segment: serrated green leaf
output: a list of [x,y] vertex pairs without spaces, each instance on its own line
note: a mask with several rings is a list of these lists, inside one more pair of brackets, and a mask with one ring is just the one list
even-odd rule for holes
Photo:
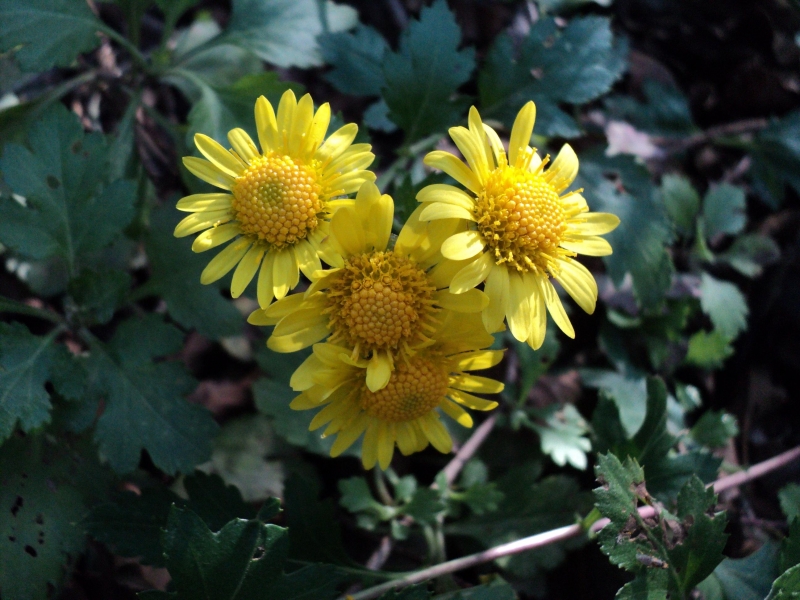
[[745,213],[746,203],[745,193],[741,188],[725,183],[709,189],[703,200],[703,216],[706,236],[709,240],[720,234],[734,235],[742,231],[746,223],[746,217]]
[[0,449],[0,557],[0,588],[4,598],[26,600],[44,600],[52,596],[52,585],[57,591],[68,568],[68,561],[75,558],[85,544],[85,536],[79,523],[86,509],[85,502],[89,492],[84,477],[74,475],[78,468],[91,478],[95,472],[90,466],[91,457],[79,456],[71,449],[40,436],[31,435],[24,438],[11,438]]
[[78,54],[94,49],[100,42],[96,32],[102,27],[102,23],[96,18],[86,3],[69,0],[30,0],[23,2],[16,0],[0,0],[0,53],[22,46],[14,53],[23,70],[41,72],[57,66],[69,66]]
[[18,423],[22,430],[28,432],[50,421],[51,400],[44,386],[50,378],[54,352],[53,343],[54,336],[33,336],[24,325],[0,323],[0,443],[11,435]]
[[640,102],[628,95],[609,97],[604,103],[608,111],[610,118],[628,121],[635,126],[638,130],[661,136],[676,136],[685,135],[697,129],[693,121],[691,110],[688,100],[684,94],[676,87],[653,80],[646,80],[642,86],[645,102]]
[[619,420],[630,438],[642,427],[647,411],[647,389],[646,378],[641,376],[627,375],[608,370],[594,369],[582,369],[580,372],[583,383],[588,387],[601,389],[615,403],[619,412]]
[[795,600],[800,598],[800,565],[789,569],[776,579],[766,600]]
[[417,522],[425,524],[432,525],[437,521],[438,516],[444,512],[445,506],[441,499],[439,491],[424,487],[420,487],[415,492],[410,502],[402,508],[404,513],[414,518]]
[[772,582],[778,575],[778,546],[773,542],[767,542],[757,551],[744,559],[735,559],[727,558],[720,563],[709,577],[697,586],[709,599],[710,593],[715,593],[720,600],[763,600],[769,592]]
[[[593,211],[609,212],[619,217],[621,222],[618,228],[605,237],[615,251],[611,256],[604,258],[609,274],[617,286],[621,285],[626,273],[630,272],[633,279],[633,288],[639,304],[646,311],[652,311],[660,305],[671,283],[674,267],[666,248],[672,237],[672,228],[663,205],[658,198],[647,171],[627,156],[606,157],[597,151],[582,153],[580,171],[575,186],[585,188],[584,195]],[[618,181],[608,181],[609,174],[615,176]]]
[[627,46],[614,40],[608,19],[597,17],[575,18],[561,31],[553,18],[541,19],[532,26],[517,55],[511,38],[507,33],[498,36],[488,53],[478,79],[479,92],[482,108],[482,116],[501,120],[509,128],[523,103],[533,98],[537,106],[537,133],[548,136],[575,137],[581,133],[581,129],[573,119],[559,108],[558,103],[582,104],[598,97],[607,91],[625,70]]
[[716,256],[717,260],[725,262],[744,275],[751,278],[759,276],[763,271],[763,267],[775,263],[780,257],[780,248],[772,238],[753,233],[737,237],[727,251]]
[[554,405],[536,413],[539,418],[544,420],[545,426],[531,421],[530,426],[539,434],[542,453],[550,456],[556,465],[563,466],[568,463],[580,471],[587,467],[588,461],[586,454],[592,448],[590,440],[586,437],[588,430],[586,423],[575,407],[570,404],[566,404],[561,407]]
[[89,325],[104,324],[110,321],[117,309],[126,301],[131,285],[131,277],[127,272],[116,269],[105,268],[101,269],[85,270],[76,278],[71,281],[68,287],[68,291],[74,304],[69,308],[81,322]]
[[333,68],[324,75],[325,80],[332,84],[338,91],[349,95],[375,96],[379,95],[384,84],[382,64],[384,54],[389,48],[388,44],[381,34],[371,27],[360,24],[352,33],[323,33],[318,39],[323,59]]
[[172,362],[153,363],[153,358],[177,351],[183,335],[173,327],[161,322],[159,317],[153,315],[140,319],[131,319],[121,324],[111,342],[106,346],[95,340],[91,346],[96,391],[106,396],[106,406],[96,425],[95,440],[115,471],[125,473],[133,471],[139,464],[141,451],[146,450],[157,467],[169,474],[189,471],[208,458],[211,452],[211,439],[218,428],[208,411],[201,407],[187,403],[182,397],[193,388],[193,381],[179,364]]
[[733,349],[730,344],[730,340],[725,335],[718,331],[707,332],[701,330],[690,337],[687,354],[684,360],[687,364],[707,369],[716,369],[721,367],[727,358],[733,354]]
[[719,280],[704,272],[701,276],[700,293],[701,307],[704,313],[709,316],[716,330],[728,339],[733,340],[743,331],[747,328],[747,317],[749,312],[746,300],[739,288],[732,283]]
[[662,180],[661,193],[667,213],[680,231],[687,233],[694,230],[695,219],[700,207],[700,196],[694,188],[688,178],[680,175],[666,175]]
[[383,507],[373,496],[368,484],[363,477],[353,477],[345,479],[340,479],[338,483],[338,488],[341,495],[339,502],[340,505],[352,513],[374,510],[380,511]]
[[781,508],[788,521],[791,522],[796,518],[800,517],[800,485],[796,484],[788,484],[781,489],[778,494]]
[[104,179],[108,169],[104,137],[97,133],[85,135],[74,115],[58,105],[47,112],[30,127],[28,134],[30,149],[16,144],[5,144],[0,165],[5,180],[14,192],[26,198],[25,206],[11,199],[0,198],[0,242],[25,256],[38,259],[60,256],[67,262],[69,274],[75,275],[82,256],[98,252],[114,240],[129,223],[134,213],[135,186],[131,181],[119,180],[104,187]]
[[222,297],[217,287],[200,285],[200,274],[209,260],[206,256],[193,253],[188,246],[175,239],[172,233],[178,221],[177,211],[162,209],[151,213],[151,229],[144,241],[151,269],[151,277],[146,285],[147,295],[156,295],[165,301],[170,316],[187,329],[195,329],[201,334],[213,339],[240,334],[245,320],[232,303]]
[[430,6],[421,8],[419,20],[413,20],[401,36],[398,52],[385,52],[383,60],[383,73],[385,80],[383,97],[389,109],[389,118],[406,132],[405,143],[409,144],[434,133],[443,133],[458,122],[466,106],[463,101],[453,101],[452,97],[460,86],[468,81],[475,65],[474,48],[458,50],[462,38],[461,31],[445,0],[438,0]]
[[732,415],[723,411],[717,411],[711,410],[704,413],[695,424],[690,431],[690,435],[694,440],[700,444],[710,448],[721,448],[727,445],[730,439],[738,434],[739,430],[735,417]]
[[384,100],[381,99],[371,105],[364,111],[363,120],[363,124],[370,129],[381,131],[387,133],[391,133],[397,130],[395,123],[390,120],[388,115],[389,109]]
[[266,3],[259,0],[234,0],[230,20],[224,33],[214,41],[214,45],[232,44],[249,50],[265,61],[284,68],[294,66],[304,68],[321,65],[322,61],[316,37],[324,31],[336,33],[354,27],[357,22],[357,12],[349,6],[334,3],[329,0],[319,4],[316,0],[272,0]]
[[667,600],[668,584],[669,573],[663,569],[651,569],[645,571],[639,572],[634,580],[624,585],[618,592],[615,597],[616,600]]

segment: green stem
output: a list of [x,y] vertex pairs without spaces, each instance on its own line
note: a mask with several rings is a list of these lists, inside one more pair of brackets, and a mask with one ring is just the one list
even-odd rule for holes
[[6,298],[0,296],[0,312],[20,314],[31,316],[50,321],[51,322],[63,325],[65,323],[63,317],[57,313],[29,306],[23,303]]

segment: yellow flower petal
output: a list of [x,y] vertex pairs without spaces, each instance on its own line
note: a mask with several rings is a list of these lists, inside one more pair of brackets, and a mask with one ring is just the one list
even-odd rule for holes
[[330,452],[330,456],[335,458],[340,455],[352,445],[364,432],[369,422],[369,418],[366,414],[362,413],[352,422],[339,432]]
[[231,296],[236,299],[243,293],[252,280],[261,264],[266,248],[262,245],[254,244],[241,260],[238,265],[233,275],[231,287]]
[[205,194],[195,194],[184,197],[179,200],[176,206],[178,210],[186,212],[215,211],[214,210],[230,209],[232,199],[232,195],[227,193],[207,193]]
[[602,235],[611,232],[619,225],[620,221],[617,216],[609,213],[595,213],[593,212],[580,215],[568,221],[569,231],[574,231],[584,236],[593,235]]
[[377,462],[378,444],[378,422],[374,420],[370,420],[369,424],[367,425],[366,430],[362,444],[362,464],[366,470],[374,467]]
[[470,414],[457,404],[448,399],[444,399],[439,407],[449,416],[464,427],[469,428],[473,427],[473,420]]
[[611,255],[613,251],[611,246],[604,238],[597,236],[587,236],[582,238],[564,239],[560,241],[560,246],[570,251],[589,256],[606,256]]
[[408,422],[397,423],[397,444],[402,454],[408,456],[416,451],[417,441],[413,428]]
[[325,135],[330,124],[331,112],[330,104],[326,102],[321,105],[316,112],[311,123],[302,153],[305,158],[311,158],[325,138]]
[[483,152],[488,170],[494,169],[496,165],[494,160],[493,151],[491,147],[478,111],[474,106],[471,106],[469,111],[468,120],[468,127],[470,132],[478,142]]
[[289,290],[295,287],[299,280],[299,271],[293,248],[292,247],[279,251],[274,251],[275,255],[274,263],[272,271],[273,285],[273,291],[275,298],[279,300],[285,296]]
[[546,316],[547,312],[544,295],[538,291],[530,298],[531,306],[531,330],[529,338],[525,341],[535,350],[538,350],[542,345],[546,336],[547,324]]
[[512,335],[519,341],[525,341],[529,337],[531,330],[531,316],[530,289],[527,288],[525,281],[521,275],[517,273],[509,273],[510,293],[506,308],[507,322]]
[[316,385],[313,377],[315,372],[322,368],[323,365],[315,353],[311,353],[292,374],[290,380],[290,387],[296,391],[310,390],[313,388],[317,390],[314,395],[319,398],[317,404],[330,395],[330,390],[326,390],[323,386]]
[[315,154],[315,159],[319,161],[325,166],[347,150],[352,143],[356,136],[358,131],[358,126],[353,123],[348,123],[329,136]]
[[257,281],[257,297],[259,305],[262,309],[266,309],[270,304],[274,298],[273,285],[273,273],[274,261],[276,253],[271,251],[264,256]]
[[482,190],[482,186],[476,174],[465,164],[452,154],[442,151],[432,151],[426,155],[423,162],[430,167],[443,171],[465,187],[471,191],[477,194]]
[[499,137],[494,129],[483,123],[483,129],[491,148],[497,166],[501,168],[507,165],[507,161],[505,149]]
[[490,302],[483,314],[483,321],[485,326],[489,332],[494,332],[499,331],[502,326],[506,313],[506,307],[509,301],[510,295],[510,286],[508,270],[503,266],[494,265],[490,271],[486,279],[485,292],[490,298]]
[[228,140],[232,147],[242,159],[249,163],[260,156],[258,149],[250,136],[242,128],[235,128],[228,132]]
[[255,326],[266,326],[274,324],[273,320],[269,319],[263,309],[259,308],[250,313],[247,319],[248,323]]
[[313,279],[313,274],[323,269],[318,254],[307,240],[302,240],[294,246],[295,256],[297,260],[300,271],[310,279]]
[[230,221],[232,217],[228,209],[200,212],[192,213],[180,221],[175,228],[173,235],[179,238],[184,237],[211,227]]
[[454,127],[449,130],[450,136],[466,160],[470,168],[475,175],[480,185],[484,184],[489,172],[489,167],[483,145],[483,141],[475,136],[467,129],[463,127]]
[[569,337],[575,339],[575,331],[564,309],[561,301],[555,289],[547,277],[537,277],[536,280],[539,289],[543,297],[548,311],[559,328]]
[[374,173],[362,170],[344,173],[324,182],[330,189],[335,190],[342,194],[349,194],[357,191],[364,182],[369,181],[375,181],[376,177]]
[[579,163],[578,159],[574,151],[569,144],[565,144],[560,151],[554,161],[544,174],[544,179],[550,183],[557,192],[561,192],[571,185],[578,173]]
[[504,350],[479,350],[460,354],[453,357],[455,361],[454,364],[456,369],[463,371],[488,369],[500,363],[504,355]]
[[288,144],[293,127],[294,114],[297,104],[296,98],[293,91],[290,89],[284,92],[279,102],[277,113],[278,148],[284,152],[289,153]]
[[271,104],[264,96],[260,96],[256,101],[255,110],[255,118],[259,142],[263,153],[266,154],[270,151],[278,150],[279,145],[279,140],[277,128],[277,122],[274,110]]
[[393,366],[392,360],[388,354],[383,352],[375,351],[372,356],[368,365],[366,375],[366,384],[370,391],[376,392],[384,388],[388,383],[391,377]]
[[484,249],[484,244],[482,236],[476,231],[470,230],[453,235],[442,244],[441,253],[447,258],[453,260],[463,260],[474,257]]
[[424,187],[417,195],[416,198],[419,202],[439,202],[456,206],[472,211],[475,206],[475,200],[462,190],[453,186],[445,184],[432,184]]
[[182,161],[185,167],[193,174],[202,180],[210,184],[223,189],[230,190],[234,183],[234,178],[218,169],[215,165],[206,160],[195,157],[183,157]]
[[299,309],[299,307],[307,301],[302,294],[295,294],[285,297],[265,308],[265,312],[267,316],[275,320],[274,325],[279,320]]
[[201,275],[201,283],[206,285],[218,280],[228,273],[242,258],[246,254],[252,243],[248,238],[240,238],[230,244],[214,257],[204,269]]
[[523,167],[517,162],[525,157],[525,152],[529,146],[534,126],[536,114],[535,104],[529,100],[518,113],[512,128],[509,144],[508,156],[509,164],[513,166]]
[[195,144],[199,151],[215,166],[221,171],[235,178],[244,170],[244,166],[240,160],[233,155],[220,144],[208,136],[197,132],[194,137]]
[[288,148],[290,156],[301,156],[304,144],[308,136],[309,130],[314,117],[314,112],[313,101],[310,94],[304,94],[297,104],[293,112],[291,126],[289,130]]
[[461,294],[477,286],[487,278],[495,263],[491,253],[485,252],[476,260],[470,263],[459,271],[453,278],[450,284],[450,292],[456,294]]
[[452,439],[449,433],[434,412],[419,418],[418,422],[423,432],[432,445],[440,452],[445,454],[452,451]]
[[469,374],[451,375],[449,386],[459,390],[470,392],[493,394],[502,392],[504,388],[504,384],[493,379]]
[[341,246],[348,255],[355,255],[363,252],[367,250],[366,245],[365,234],[359,222],[355,209],[348,207],[344,207],[336,212],[331,219],[331,232]]
[[454,218],[472,221],[476,220],[472,212],[462,207],[438,202],[427,204],[420,215],[420,220],[425,221]]
[[592,275],[584,266],[570,258],[559,260],[559,272],[555,277],[556,279],[568,293],[585,312],[592,314],[595,308],[597,297],[597,285]]
[[353,146],[330,163],[326,169],[326,172],[347,172],[353,170],[362,170],[368,167],[374,161],[375,155],[370,151],[353,151]]
[[303,329],[294,333],[283,336],[277,336],[273,335],[267,340],[267,347],[274,351],[284,353],[295,352],[308,347],[318,342],[323,339],[330,333],[326,325],[320,324],[314,327]]
[[382,470],[386,470],[390,465],[394,450],[395,439],[391,432],[392,426],[393,425],[383,421],[379,423],[378,434],[378,459],[379,465]]
[[457,402],[474,410],[485,411],[492,410],[498,406],[497,401],[489,401],[484,399],[462,391],[450,388],[447,392],[449,397]]
[[327,315],[322,313],[315,307],[309,308],[300,308],[285,316],[276,326],[272,334],[279,337],[292,334],[321,325],[327,326],[329,319]]
[[446,309],[462,313],[473,313],[482,311],[489,303],[489,297],[483,292],[474,288],[460,294],[454,294],[446,289],[438,291],[434,293],[434,299],[439,306]]

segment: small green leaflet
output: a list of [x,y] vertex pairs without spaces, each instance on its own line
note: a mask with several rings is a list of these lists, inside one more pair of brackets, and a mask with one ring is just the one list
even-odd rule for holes
[[768,540],[760,549],[745,558],[739,559],[725,558],[706,579],[698,584],[697,588],[703,595],[706,600],[763,600],[768,594],[773,581],[779,574],[778,567],[778,545]]
[[383,97],[389,109],[389,118],[406,132],[405,143],[409,144],[434,133],[442,133],[459,121],[466,107],[465,101],[451,99],[458,88],[468,80],[475,66],[474,48],[458,50],[461,39],[461,31],[445,0],[438,0],[431,5],[421,10],[419,20],[412,21],[401,37],[398,52],[385,52],[383,59],[383,73],[385,80]]
[[141,598],[172,598],[176,600],[293,600],[308,599],[323,600],[335,597],[340,580],[333,567],[322,565],[307,566],[288,575],[284,574],[283,569],[288,550],[287,529],[255,520],[233,519],[215,534],[198,515],[188,509],[172,506],[162,540],[164,555],[175,593],[144,593]]
[[736,235],[742,231],[746,223],[746,217],[745,213],[746,203],[745,193],[741,188],[725,183],[711,189],[705,196],[702,211],[704,220],[705,234],[709,240],[720,234]]
[[609,90],[614,82],[621,77],[626,67],[627,44],[614,40],[608,19],[597,17],[574,18],[564,29],[560,29],[553,18],[541,19],[532,26],[516,56],[511,35],[505,34],[498,36],[488,53],[478,79],[482,117],[498,119],[510,128],[520,108],[531,98],[536,104],[538,116],[535,132],[545,136],[577,137],[582,131],[573,118],[559,108],[558,103],[581,104],[591,101]]
[[323,57],[333,68],[325,74],[324,78],[342,93],[353,95],[374,96],[379,95],[384,84],[384,77],[382,68],[383,58],[389,46],[381,34],[371,27],[360,24],[352,33],[324,33],[318,39]]
[[153,362],[154,358],[173,353],[180,349],[183,335],[177,329],[164,323],[155,314],[141,319],[131,319],[122,323],[108,345],[93,339],[91,345],[95,393],[105,396],[106,406],[96,425],[95,440],[112,467],[117,473],[129,473],[138,467],[142,450],[146,450],[156,466],[166,473],[187,472],[210,457],[212,438],[218,427],[205,408],[187,403],[182,397],[192,389],[193,381],[177,362]]
[[695,219],[700,207],[700,197],[687,177],[679,175],[667,175],[662,178],[661,193],[667,213],[680,232],[685,235],[694,231]]
[[751,148],[753,160],[753,172],[755,179],[755,187],[762,199],[772,208],[778,208],[783,200],[787,183],[800,192],[800,130],[800,111],[793,111],[782,118],[774,121],[764,130],[757,135]]
[[709,332],[701,330],[691,336],[685,361],[687,364],[707,369],[716,369],[721,367],[727,358],[733,354],[734,350],[730,343],[730,339],[719,331],[715,331]]
[[25,205],[7,198],[0,198],[0,242],[25,256],[36,259],[60,256],[66,261],[70,275],[76,276],[80,262],[92,261],[93,255],[119,237],[134,215],[135,184],[122,179],[105,186],[105,177],[108,167],[106,142],[101,134],[84,134],[76,116],[57,104],[33,124],[29,131],[29,148],[11,143],[5,145],[0,163],[4,179],[15,193],[26,198]]
[[729,282],[719,280],[703,272],[701,276],[700,293],[701,307],[704,313],[709,316],[716,330],[729,340],[733,340],[743,331],[747,328],[748,305],[744,296],[737,286]]
[[323,31],[340,32],[354,27],[357,22],[357,12],[351,7],[334,3],[329,0],[271,0],[267,3],[260,0],[234,0],[230,21],[226,30],[211,43],[215,45],[233,44],[251,51],[265,61],[284,68],[294,66],[304,68],[322,65],[322,59],[316,39]]
[[94,49],[101,42],[96,32],[104,26],[92,12],[87,3],[73,0],[0,0],[0,52],[5,52],[21,46],[15,55],[23,71],[43,72],[57,66],[65,67],[71,64],[78,54]]

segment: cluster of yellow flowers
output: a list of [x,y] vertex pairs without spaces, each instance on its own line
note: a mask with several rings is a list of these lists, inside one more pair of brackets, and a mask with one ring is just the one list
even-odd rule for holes
[[[515,338],[539,349],[545,336],[547,311],[569,337],[575,333],[552,282],[554,278],[585,312],[594,312],[598,288],[590,272],[572,258],[578,253],[594,256],[610,255],[611,247],[600,235],[612,231],[620,221],[613,214],[591,213],[580,191],[565,192],[577,174],[579,160],[567,144],[549,167],[530,145],[536,110],[531,101],[518,113],[506,151],[495,130],[484,124],[474,106],[469,112],[468,127],[453,127],[449,133],[467,163],[444,151],[429,152],[424,163],[446,173],[464,187],[430,184],[417,195],[420,203],[392,243],[393,199],[379,191],[368,168],[374,159],[369,144],[353,144],[358,126],[348,123],[326,138],[332,112],[326,102],[315,111],[310,94],[298,100],[287,90],[276,111],[263,96],[255,104],[255,119],[261,151],[242,128],[229,131],[230,150],[200,133],[194,139],[205,159],[184,157],[185,168],[203,180],[228,192],[190,195],[178,201],[178,209],[192,213],[176,226],[176,237],[198,233],[191,248],[198,253],[231,242],[212,259],[201,275],[202,283],[211,283],[235,268],[230,293],[238,298],[256,275],[259,307],[247,320],[254,325],[275,325],[267,346],[277,352],[293,352],[313,345],[313,352],[291,377],[291,387],[300,393],[290,405],[298,410],[322,408],[311,421],[310,430],[325,426],[322,436],[337,435],[330,455],[339,455],[363,435],[362,461],[365,468],[388,468],[396,445],[405,456],[431,445],[446,454],[453,443],[438,410],[468,428],[474,422],[464,407],[485,412],[498,404],[475,395],[500,393],[503,383],[469,373],[498,365],[504,351],[491,349],[494,334],[508,326]],[[298,285],[300,271],[312,282],[304,293],[288,294]]]

